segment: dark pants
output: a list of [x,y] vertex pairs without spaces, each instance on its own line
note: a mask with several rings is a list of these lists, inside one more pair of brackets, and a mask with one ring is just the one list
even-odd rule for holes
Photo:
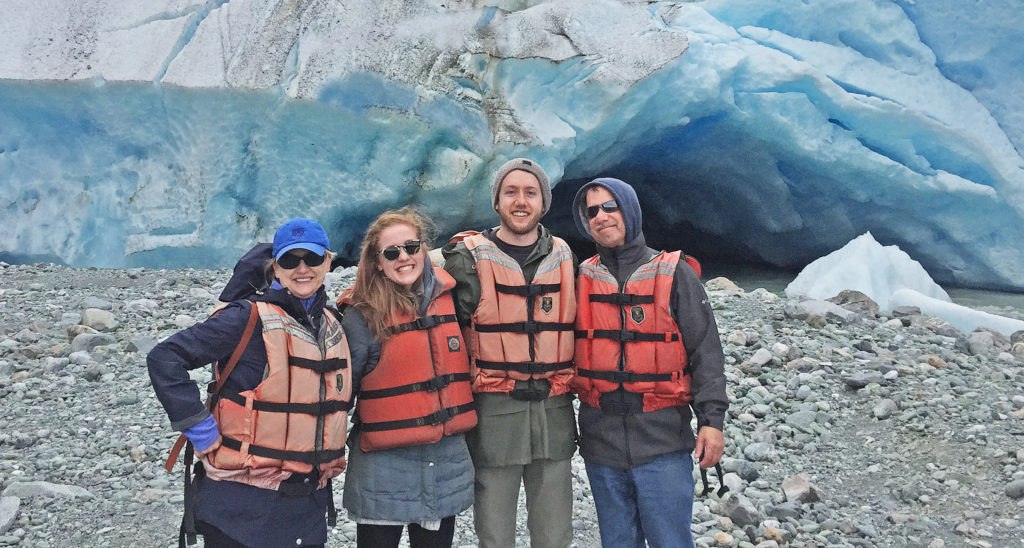
[[[218,529],[207,524],[199,522],[197,526],[203,538],[203,544],[205,548],[248,548],[245,544],[239,542],[229,537]],[[324,548],[325,544],[307,545],[303,548]]]
[[[417,524],[408,524],[410,548],[451,548],[454,534],[455,515],[441,520],[439,531],[430,531]],[[397,548],[399,544],[405,526],[397,525],[381,525],[357,524],[357,548]]]

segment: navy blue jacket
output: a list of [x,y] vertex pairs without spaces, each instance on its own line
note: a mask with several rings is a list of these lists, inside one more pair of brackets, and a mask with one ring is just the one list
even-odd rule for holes
[[[211,525],[230,537],[248,546],[259,547],[297,546],[296,539],[302,539],[301,545],[325,544],[327,539],[326,510],[332,496],[330,488],[320,489],[308,496],[288,497],[278,492],[229,481],[215,481],[205,478],[200,483],[195,512],[197,523],[202,533],[203,523]],[[210,415],[201,398],[199,389],[189,376],[189,371],[219,360],[223,364],[239,342],[248,319],[252,303],[246,299],[231,303],[215,316],[171,336],[152,349],[147,358],[147,364],[153,387],[175,430],[185,430]],[[257,327],[239,361],[224,385],[225,389],[239,392],[252,389],[262,382],[267,363],[261,323],[257,321]],[[321,286],[308,314],[300,301],[283,290],[270,289],[263,295],[250,298],[278,305],[315,335],[319,330],[327,302],[326,293]]]

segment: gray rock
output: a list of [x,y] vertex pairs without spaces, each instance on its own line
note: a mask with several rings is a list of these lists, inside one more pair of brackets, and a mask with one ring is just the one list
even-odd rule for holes
[[920,315],[921,311],[919,307],[913,306],[899,306],[892,309],[891,314],[892,318],[899,318]]
[[763,518],[762,514],[752,502],[746,497],[739,493],[731,493],[721,502],[721,508],[724,514],[730,518],[736,524],[742,526],[748,525],[757,526]]
[[770,443],[751,443],[744,447],[743,452],[745,458],[751,461],[757,462],[761,462],[774,460],[775,456],[775,449]]
[[809,320],[814,317],[822,318],[842,324],[849,324],[858,321],[860,316],[856,313],[829,302],[820,300],[807,300],[794,303],[791,301],[786,308],[786,314],[791,317],[802,320]]
[[793,519],[798,519],[803,513],[800,503],[795,501],[788,501],[771,506],[767,512],[769,515],[780,520]]
[[25,328],[17,332],[13,337],[13,339],[19,342],[26,343],[34,343],[39,341],[42,337],[41,335],[29,329]]
[[59,372],[66,368],[71,361],[67,358],[45,357],[43,365],[43,370],[48,373],[54,373]]
[[93,498],[93,495],[87,490],[81,487],[70,485],[56,484],[43,481],[32,481],[30,482],[16,482],[12,483],[5,488],[2,494],[4,496],[11,496],[23,498],[43,497],[58,498]]
[[90,327],[83,325],[72,325],[67,327],[66,332],[69,341],[73,341],[77,336],[86,333],[94,334],[99,332],[98,331]]
[[87,308],[82,313],[82,325],[90,327],[99,331],[108,331],[114,329],[117,325],[114,315],[110,311],[93,308]]
[[849,387],[856,389],[862,388],[873,383],[880,384],[884,384],[886,381],[883,374],[877,371],[859,371],[843,377],[843,382]]
[[955,337],[960,334],[959,330],[941,318],[930,316],[913,316],[911,319],[911,325],[921,327],[942,336],[951,337]]
[[1024,330],[1018,330],[1010,335],[1009,339],[1012,344],[1020,343],[1024,343]]
[[843,290],[834,297],[827,299],[827,301],[841,306],[856,313],[863,314],[873,317],[879,316],[879,305],[868,296],[861,292],[853,290]]
[[130,312],[134,312],[143,316],[153,316],[159,308],[159,303],[152,299],[137,299],[126,302],[124,310]]
[[149,336],[137,336],[132,338],[126,346],[126,350],[130,352],[136,352],[140,354],[148,354],[150,350],[157,345],[157,341],[153,338]]
[[83,365],[91,363],[94,361],[91,355],[86,351],[76,351],[71,353],[68,357],[70,363],[78,365]]
[[91,308],[103,310],[112,310],[112,305],[110,302],[100,298],[92,296],[88,296],[84,298],[83,304],[85,308]]
[[17,516],[20,505],[20,499],[15,496],[4,496],[0,498],[0,534],[5,533],[14,522]]
[[785,420],[786,424],[804,432],[812,432],[811,426],[815,421],[816,413],[812,411],[801,411],[787,415]]
[[1005,494],[1009,497],[1013,499],[1019,499],[1024,498],[1024,479],[1018,479],[1008,484],[1005,489]]
[[886,398],[879,401],[875,406],[873,410],[873,413],[876,418],[880,420],[884,420],[889,418],[898,411],[898,405],[894,400]]
[[971,354],[976,356],[981,355],[987,355],[993,352],[996,347],[995,338],[991,332],[986,330],[977,330],[967,335],[968,347]]
[[90,351],[99,346],[114,344],[116,342],[114,338],[106,334],[83,333],[75,337],[71,344],[72,352],[83,351]]
[[758,367],[763,366],[771,362],[773,357],[771,352],[764,348],[759,348],[751,357],[749,360],[750,364]]
[[804,503],[813,502],[818,502],[822,500],[818,489],[813,485],[805,474],[799,473],[783,480],[781,487],[786,500]]

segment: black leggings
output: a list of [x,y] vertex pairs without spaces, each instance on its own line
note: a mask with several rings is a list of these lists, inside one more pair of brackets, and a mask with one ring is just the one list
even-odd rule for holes
[[[441,520],[439,531],[430,531],[417,524],[408,524],[410,548],[451,548],[454,534],[455,515]],[[381,525],[357,524],[357,548],[397,548],[399,544],[405,526],[397,525]]]

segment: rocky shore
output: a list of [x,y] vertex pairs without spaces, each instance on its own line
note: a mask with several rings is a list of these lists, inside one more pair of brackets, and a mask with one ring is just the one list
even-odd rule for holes
[[[828,302],[788,300],[762,289],[746,292],[721,277],[707,282],[726,353],[730,407],[723,464],[730,493],[697,498],[693,530],[698,546],[762,547],[787,546],[970,546],[1007,547],[1024,545],[1024,332],[1009,338],[984,329],[964,334],[942,321],[904,309],[882,318],[869,301],[853,293]],[[175,436],[149,385],[144,356],[157,341],[206,317],[230,273],[226,270],[79,269],[45,265],[0,265],[0,546],[175,546],[181,512],[181,465],[170,475],[161,467]],[[575,547],[599,547],[598,529],[582,461],[573,459]],[[331,532],[328,546],[354,546],[355,527],[340,511],[339,525]],[[471,511],[459,516],[455,546],[475,546]],[[329,276],[333,294],[352,281],[352,270],[342,270]],[[524,512],[520,512],[519,546],[528,546]],[[202,383],[209,378],[208,367],[194,375]],[[334,485],[339,510],[342,484]]]

